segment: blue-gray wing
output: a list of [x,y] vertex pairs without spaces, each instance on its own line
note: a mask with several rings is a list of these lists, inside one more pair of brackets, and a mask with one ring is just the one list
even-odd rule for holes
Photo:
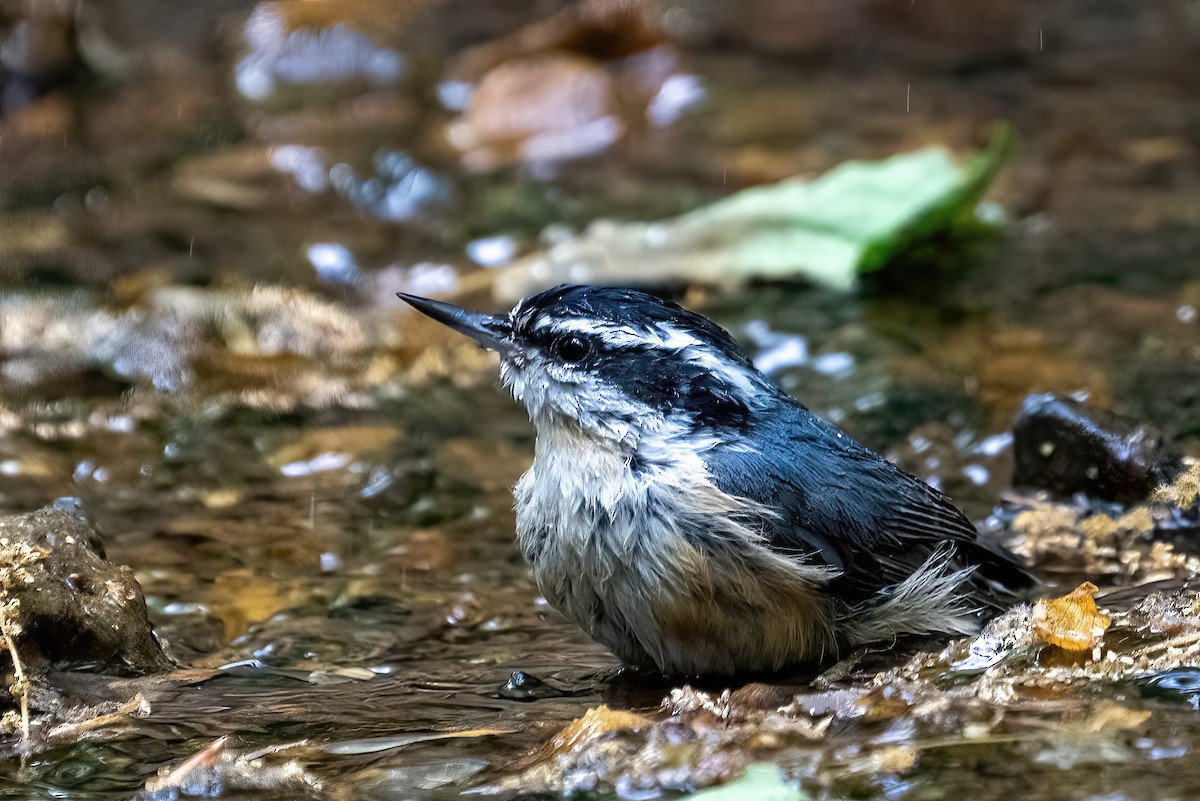
[[963,591],[975,593],[980,606],[1002,608],[1013,592],[1032,585],[1033,580],[1001,546],[983,541],[972,523],[941,493],[896,466],[790,400],[783,400],[771,413],[758,416],[754,429],[714,450],[706,462],[718,487],[727,493],[751,499],[779,513],[762,521],[771,548],[813,562],[823,562],[841,571],[828,587],[832,594],[851,604],[878,598],[924,565],[934,555],[952,545],[951,568],[976,567]]

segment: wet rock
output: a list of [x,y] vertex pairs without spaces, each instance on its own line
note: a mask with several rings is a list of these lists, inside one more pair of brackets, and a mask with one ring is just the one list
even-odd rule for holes
[[482,623],[486,618],[485,610],[476,596],[470,592],[464,592],[455,597],[450,604],[445,617],[446,625],[453,627],[473,627]]
[[[441,174],[419,163],[402,150],[382,149],[373,154],[372,169],[363,175],[346,163],[336,164],[328,170],[328,181],[331,187],[361,210],[381,220],[395,223],[420,220],[451,205],[453,194],[450,182]],[[343,268],[343,282],[355,278],[356,271],[351,262],[350,269]],[[325,266],[325,280],[334,279],[334,271]],[[375,283],[385,280],[382,276],[375,276]]]
[[14,621],[20,632],[5,627],[27,665],[85,663],[100,671],[145,674],[168,670],[173,667],[151,629],[142,592],[130,568],[107,562],[100,538],[75,499],[62,499],[34,513],[0,518],[0,556],[4,563],[4,579],[0,592],[6,603],[15,603]]
[[730,704],[744,709],[766,711],[785,706],[790,703],[794,695],[785,688],[780,686],[756,682],[746,685],[730,694]]
[[539,700],[549,698],[569,697],[572,692],[558,688],[531,674],[518,670],[513,672],[507,681],[500,688],[498,694],[502,697],[510,700],[523,701]]
[[1080,491],[1092,498],[1130,504],[1145,500],[1157,486],[1169,482],[1179,470],[1179,462],[1167,449],[1160,434],[1155,428],[1063,396],[1041,393],[1027,397],[1014,424],[1015,485],[1044,489],[1064,498]]

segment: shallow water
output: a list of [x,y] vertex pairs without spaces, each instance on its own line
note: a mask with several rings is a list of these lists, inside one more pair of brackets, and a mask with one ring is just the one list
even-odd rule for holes
[[[532,433],[521,409],[494,387],[493,364],[397,307],[392,291],[454,291],[479,274],[467,255],[530,250],[548,223],[580,228],[599,216],[650,220],[754,184],[938,141],[962,149],[978,146],[991,120],[1012,120],[1023,144],[990,196],[1011,219],[999,236],[937,241],[911,252],[852,297],[797,285],[683,296],[729,327],[781,384],[815,410],[952,494],[977,520],[987,515],[1011,481],[1009,422],[1029,391],[1072,392],[1159,426],[1183,451],[1200,454],[1200,188],[1195,135],[1198,21],[1189,4],[998,4],[1001,17],[975,21],[949,7],[908,13],[884,4],[848,18],[827,9],[782,25],[788,3],[764,3],[733,24],[718,14],[662,46],[703,95],[665,126],[640,126],[602,153],[550,166],[472,171],[440,136],[465,47],[494,41],[550,14],[555,4],[521,3],[503,11],[458,3],[202,4],[181,15],[148,2],[88,10],[75,24],[85,69],[0,71],[6,92],[0,124],[0,370],[0,512],[25,512],[63,495],[78,495],[104,535],[110,559],[134,567],[170,653],[196,667],[232,666],[205,680],[146,691],[152,712],[116,741],[80,743],[0,766],[4,797],[83,800],[129,798],[156,772],[230,733],[244,751],[307,740],[298,757],[342,799],[445,798],[504,773],[564,724],[600,703],[653,713],[671,685],[618,673],[616,661],[541,602],[512,539],[511,486],[532,457]],[[848,724],[817,746],[784,748],[775,760],[826,798],[1193,797],[1200,782],[1189,758],[1200,737],[1196,710],[1105,687],[1079,692],[1154,711],[1148,730],[1086,735],[1048,727],[1037,708],[1014,710],[994,742],[980,744],[921,722]],[[814,752],[845,765],[897,742],[917,744],[920,766],[896,779],[831,778],[812,772]],[[237,307],[255,282],[304,287],[298,306]],[[519,669],[564,691],[528,702],[501,697],[500,687]],[[335,32],[282,57],[280,12],[295,25],[323,25]],[[801,53],[780,53],[777,42],[804,30],[813,43]],[[291,798],[288,790],[224,797]],[[774,678],[800,688],[808,675]],[[494,729],[458,739],[431,735]]]

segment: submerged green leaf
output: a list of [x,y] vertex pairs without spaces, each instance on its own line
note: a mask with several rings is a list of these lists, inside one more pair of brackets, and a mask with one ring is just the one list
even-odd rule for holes
[[688,801],[806,801],[808,796],[785,780],[779,768],[769,763],[751,763],[738,779],[719,786],[700,791],[687,797]]
[[651,223],[598,221],[580,236],[514,264],[497,274],[496,296],[509,302],[560,282],[656,286],[678,284],[736,285],[752,279],[803,279],[838,289],[851,289],[860,273],[879,269],[906,244],[945,228],[973,211],[974,206],[1013,148],[1014,137],[1008,125],[999,125],[988,148],[960,163],[939,146],[871,162],[849,161],[814,179],[791,178],[773,185],[748,189],[672,219]]

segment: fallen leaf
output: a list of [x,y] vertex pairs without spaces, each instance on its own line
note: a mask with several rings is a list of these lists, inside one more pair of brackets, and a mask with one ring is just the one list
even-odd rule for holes
[[1090,582],[1084,582],[1069,594],[1055,599],[1041,599],[1035,605],[1033,611],[1034,635],[1042,643],[1057,646],[1069,651],[1088,651],[1099,645],[1111,621],[1110,617],[1099,610],[1094,598],[1098,588]]
[[650,723],[648,719],[635,713],[621,710],[615,710],[604,705],[590,709],[581,717],[568,724],[538,750],[534,761],[539,761],[558,755],[576,751],[598,735],[611,731],[626,729],[635,729]]
[[282,585],[278,582],[245,569],[240,568],[219,573],[214,579],[208,604],[211,614],[223,623],[226,640],[231,641],[247,631],[252,623],[269,619],[273,614],[304,601],[304,590]]
[[800,277],[824,286],[844,290],[853,287],[859,274],[879,269],[906,244],[945,228],[968,215],[1011,149],[1012,136],[1007,127],[1000,126],[989,149],[960,164],[943,148],[934,147],[873,162],[847,161],[814,180],[792,178],[770,186],[750,188],[672,219],[648,223],[597,221],[582,235],[497,271],[494,292],[499,300],[513,301],[559,282],[635,285],[700,284],[723,287],[751,280],[793,280]]

